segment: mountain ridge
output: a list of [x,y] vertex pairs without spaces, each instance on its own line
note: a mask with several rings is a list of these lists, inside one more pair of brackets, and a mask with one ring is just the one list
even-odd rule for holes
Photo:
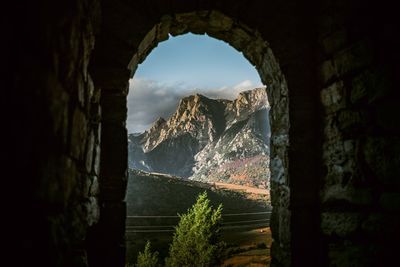
[[[258,186],[267,184],[254,178],[238,180],[229,175],[246,176],[244,172],[237,174],[231,174],[232,168],[222,170],[215,163],[226,165],[233,161],[242,160],[246,158],[253,158],[258,155],[259,165],[266,165],[259,170],[269,173],[268,166],[269,156],[269,137],[270,133],[268,119],[269,106],[265,87],[241,92],[235,100],[218,99],[212,99],[200,94],[191,95],[181,99],[174,114],[169,119],[158,118],[148,130],[141,134],[129,135],[129,167],[145,171],[165,173],[195,180],[208,181],[209,173],[218,173],[219,177],[213,175],[211,181],[228,181]],[[214,160],[213,164],[208,163],[210,159]],[[261,179],[266,180],[268,176]]]

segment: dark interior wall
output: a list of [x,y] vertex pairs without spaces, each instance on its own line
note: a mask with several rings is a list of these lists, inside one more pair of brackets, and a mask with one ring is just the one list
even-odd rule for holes
[[395,9],[386,4],[374,5],[359,1],[323,1],[314,6],[301,4],[296,1],[180,1],[65,0],[61,1],[18,2],[2,19],[6,35],[7,87],[3,100],[6,139],[11,147],[6,152],[4,174],[13,173],[6,178],[7,213],[11,248],[16,264],[37,266],[87,266],[87,257],[92,266],[123,266],[126,171],[126,106],[127,82],[131,74],[127,67],[143,39],[163,15],[204,10],[217,10],[261,33],[263,39],[268,41],[286,79],[289,90],[289,173],[272,194],[280,209],[272,223],[275,244],[272,249],[273,265],[278,266],[381,266],[393,259],[399,234],[400,189],[399,168],[400,143],[396,91],[399,58]]
[[2,216],[10,226],[6,231],[11,238],[8,248],[14,253],[7,253],[12,260],[4,265],[39,266],[85,266],[87,254],[83,245],[88,227],[98,221],[99,213],[98,188],[100,149],[100,89],[95,87],[87,68],[95,40],[94,34],[99,25],[99,3],[95,1],[71,1],[28,1],[14,2],[9,10],[2,9],[2,22],[6,23],[9,35],[2,40],[8,44],[8,49],[2,52],[11,59],[6,65],[11,74],[6,78],[10,83],[9,91],[2,100],[2,107],[6,107],[4,115],[7,119],[5,124],[7,139],[2,139],[5,143],[7,159],[2,177],[6,179],[5,193],[10,196],[6,205],[10,206]]
[[394,226],[400,224],[399,163],[400,159],[399,124],[397,107],[398,95],[396,91],[399,69],[398,63],[399,53],[395,48],[399,45],[398,39],[392,35],[400,29],[395,22],[396,16],[388,3],[367,3],[363,1],[324,1],[318,20],[319,41],[321,48],[319,73],[322,85],[321,97],[324,113],[322,157],[324,171],[321,192],[321,228],[327,252],[326,259],[330,266],[389,266],[396,260],[396,249],[395,240],[400,237],[399,228]]

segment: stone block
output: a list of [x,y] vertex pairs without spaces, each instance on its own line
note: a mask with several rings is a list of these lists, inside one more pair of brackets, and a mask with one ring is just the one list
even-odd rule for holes
[[290,247],[291,241],[291,227],[290,229],[291,221],[291,215],[290,211],[286,208],[279,208],[279,213],[278,217],[279,221],[279,237],[280,245],[286,247]]
[[279,157],[275,157],[271,160],[270,164],[271,172],[271,182],[273,182],[279,184],[285,184],[286,182],[286,181],[283,162]]
[[362,149],[365,161],[368,167],[365,171],[371,176],[377,181],[386,186],[394,187],[398,187],[400,184],[400,167],[400,159],[399,155],[400,147],[400,137],[369,137],[363,145]]
[[367,41],[363,40],[339,52],[334,55],[334,64],[337,72],[339,76],[345,75],[360,69],[367,66],[372,63],[372,51],[370,46]]
[[99,192],[100,192],[98,179],[97,176],[93,175],[89,176],[85,176],[82,178],[84,178],[82,182],[83,186],[82,192],[82,196],[85,197],[85,198],[98,196]]
[[165,41],[169,39],[169,29],[171,25],[172,21],[172,17],[169,15],[164,15],[161,19],[161,24],[160,22],[157,26],[157,35],[156,37],[158,42],[160,42]]
[[362,110],[351,110],[345,109],[347,110],[341,110],[338,114],[338,126],[339,128],[347,138],[352,137],[356,137],[365,131],[368,126],[368,121],[369,117],[368,117],[366,112]]
[[337,204],[341,206],[346,205],[343,203],[347,203],[353,205],[358,205],[367,206],[373,204],[373,197],[371,188],[357,188],[351,185],[347,185],[343,186],[339,183],[334,183],[333,185],[325,187],[321,194],[322,198],[322,204],[333,205]]
[[243,29],[242,27],[234,26],[233,27],[231,31],[232,35],[233,36],[231,40],[230,45],[237,49],[239,51],[240,51],[245,47],[247,47],[252,40],[252,39],[248,32]]
[[343,140],[338,140],[336,141],[328,142],[323,145],[323,159],[331,166],[336,165],[340,165],[341,167],[343,163],[347,160],[347,156],[344,150],[344,144]]
[[87,135],[87,122],[85,114],[78,108],[75,108],[73,115],[73,117],[71,129],[71,133],[70,148],[71,156],[75,158],[76,159],[82,159],[84,151],[85,151],[85,147]]
[[271,251],[270,253],[272,256],[271,262],[271,266],[287,267],[292,266],[291,261],[290,249],[291,248],[282,246],[280,243],[275,240],[273,240],[271,247]]
[[341,238],[344,238],[356,232],[360,225],[361,219],[360,214],[356,213],[348,212],[323,212],[321,215],[321,228],[323,233],[330,236],[335,235]]
[[339,141],[337,140],[342,140],[342,133],[338,127],[336,113],[334,113],[324,117],[324,137],[325,141],[331,143]]
[[86,89],[87,87],[87,103],[92,102],[94,101],[92,100],[95,100],[93,96],[95,92],[95,89],[93,81],[90,75],[88,75],[87,78]]
[[352,86],[350,98],[351,102],[355,104],[365,103],[366,104],[370,104],[382,98],[390,91],[391,85],[388,78],[382,70],[376,69],[369,69],[358,75],[352,79]]
[[[252,65],[257,66],[261,66],[265,57],[266,52],[267,54],[268,44],[259,36],[255,37],[253,37],[253,39],[247,46],[242,48],[241,50],[246,58],[247,58]],[[273,60],[273,58],[269,58],[269,62]]]
[[154,26],[147,34],[144,38],[140,44],[138,48],[138,52],[139,58],[140,58],[144,56],[144,58],[150,53],[152,49],[156,46],[157,42],[156,36],[157,32],[157,26]]
[[331,81],[335,79],[337,76],[336,68],[335,67],[332,60],[329,59],[329,60],[324,61],[319,68],[320,78],[323,84],[327,84]]
[[346,104],[345,97],[346,90],[345,90],[344,86],[343,81],[339,81],[326,88],[324,88],[321,92],[321,101],[324,107],[326,112],[329,114],[336,112],[339,110],[344,108]]
[[217,31],[228,31],[232,28],[233,22],[233,20],[229,17],[217,11],[214,10],[210,13],[208,21],[210,29],[214,28],[219,30]]
[[99,195],[100,191],[99,183],[98,180],[97,176],[92,176],[91,179],[91,184],[89,189],[89,193],[88,195],[92,197],[97,196]]
[[346,45],[348,39],[347,36],[347,32],[344,30],[339,30],[335,32],[334,32],[322,40],[322,45],[325,53],[329,55],[337,51]]
[[96,197],[89,197],[89,198],[84,205],[86,213],[86,217],[87,225],[90,226],[91,226],[99,221],[100,215],[100,210],[97,199]]
[[91,130],[89,135],[87,143],[86,154],[85,165],[87,173],[91,173],[92,171],[93,161],[93,157],[95,153],[95,136],[93,130]]
[[100,144],[97,144],[95,147],[93,166],[93,170],[96,175],[99,175],[100,173],[100,159],[101,161],[100,156],[101,152],[100,151]]
[[64,156],[57,158],[53,157],[48,159],[45,166],[43,166],[42,175],[42,179],[37,193],[43,201],[55,206],[64,207],[68,205],[70,199],[77,187],[76,187],[79,175],[75,162],[71,158]]
[[86,101],[86,87],[81,74],[78,75],[77,83],[76,88],[77,86],[77,95],[78,101],[80,105],[81,108],[83,108],[85,107],[87,102]]

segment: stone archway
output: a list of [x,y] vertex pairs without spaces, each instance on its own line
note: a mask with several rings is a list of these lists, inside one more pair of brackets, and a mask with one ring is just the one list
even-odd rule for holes
[[[204,10],[217,10],[238,23],[257,30],[263,40],[268,40],[288,84],[289,128],[290,144],[287,151],[290,197],[283,192],[273,192],[275,199],[288,209],[280,210],[289,221],[280,221],[275,211],[274,239],[289,233],[290,250],[274,245],[272,252],[274,266],[363,266],[388,265],[397,260],[397,247],[391,245],[398,241],[400,216],[399,161],[399,133],[397,93],[399,57],[398,53],[396,9],[389,5],[378,5],[359,0],[341,1],[277,1],[259,0],[241,1],[219,0],[62,0],[13,2],[5,13],[6,75],[4,130],[9,148],[3,153],[7,159],[4,173],[13,174],[5,179],[7,192],[6,219],[12,255],[20,264],[46,266],[87,266],[86,251],[93,266],[124,266],[124,238],[126,169],[126,92],[131,71],[128,66],[142,41],[163,16],[195,12],[202,16]],[[100,170],[98,162],[100,150],[102,155]],[[99,198],[97,180],[102,188]],[[99,206],[102,212],[97,223]],[[89,237],[85,232],[90,227]]]
[[169,35],[175,36],[190,32],[200,34],[206,34],[226,42],[241,52],[258,71],[262,82],[267,85],[269,98],[271,106],[271,167],[271,190],[273,195],[272,204],[274,208],[271,223],[274,234],[274,246],[278,246],[284,251],[290,251],[290,220],[289,201],[290,193],[288,181],[288,162],[287,151],[289,143],[289,125],[288,92],[286,81],[273,54],[271,49],[266,41],[262,39],[260,33],[239,22],[235,22],[227,16],[217,11],[213,10],[177,14],[173,16],[167,15],[161,18],[161,22],[157,24],[149,31],[140,44],[138,50],[134,55],[128,66],[133,76],[138,64],[144,61],[147,56],[158,43],[167,40]]
[[181,35],[189,32],[197,34],[205,34],[228,43],[244,55],[257,70],[263,83],[267,86],[268,97],[271,107],[270,111],[271,137],[271,162],[270,166],[271,172],[271,188],[273,212],[271,220],[271,225],[274,238],[274,250],[280,250],[280,254],[286,255],[282,258],[290,258],[290,218],[289,201],[290,195],[288,167],[289,125],[288,94],[287,83],[276,59],[267,41],[263,40],[259,32],[239,22],[235,22],[229,17],[215,10],[175,14],[163,16],[160,22],[155,25],[146,35],[139,45],[138,50],[133,56],[128,66],[133,76],[139,63],[144,61],[154,48],[161,42],[168,40],[169,34],[173,36]]
[[[242,53],[256,67],[263,82],[269,88],[268,92],[271,105],[271,194],[273,209],[271,221],[272,234],[274,240],[272,249],[273,263],[289,266],[291,261],[293,246],[292,232],[293,228],[292,219],[293,208],[297,205],[302,209],[307,209],[307,218],[304,220],[304,211],[301,211],[306,228],[315,225],[315,191],[315,186],[307,189],[312,192],[306,197],[296,197],[297,202],[293,204],[290,190],[291,186],[289,178],[290,171],[289,167],[289,93],[285,78],[276,60],[268,43],[260,32],[231,17],[213,9],[163,15],[148,31],[139,33],[135,32],[135,38],[129,37],[125,44],[129,43],[133,46],[131,50],[114,44],[114,40],[105,40],[100,35],[100,42],[104,41],[94,55],[93,59],[95,67],[93,73],[96,84],[102,88],[102,109],[103,113],[102,128],[102,159],[101,168],[102,178],[100,182],[101,193],[100,200],[103,205],[100,222],[98,228],[103,232],[113,233],[102,237],[108,244],[96,251],[103,251],[102,255],[109,253],[116,253],[109,258],[117,258],[122,256],[124,249],[112,252],[108,247],[114,244],[114,248],[123,246],[123,228],[125,216],[125,203],[123,202],[127,180],[126,172],[127,168],[126,160],[127,156],[127,132],[125,128],[126,114],[126,100],[128,85],[128,80],[134,73],[137,67],[158,43],[168,39],[168,34],[178,35],[190,32],[200,34],[206,33],[210,36],[225,41]],[[114,51],[118,56],[111,61],[103,59],[105,52],[112,47],[116,49],[120,47],[121,51]],[[298,153],[312,165],[313,152],[305,156],[295,148],[294,152]],[[129,16],[129,9],[117,7],[122,17]],[[131,31],[124,29],[120,37],[127,37]],[[122,58],[128,63],[124,66],[118,66]],[[297,171],[308,167],[295,164],[290,166],[298,166]],[[315,175],[307,175],[309,180],[315,179]],[[303,123],[295,121],[295,126]],[[310,231],[319,231],[315,227]],[[311,100],[307,105],[313,106]],[[300,249],[306,247],[301,243]],[[311,118],[303,117],[303,121]],[[294,177],[301,173],[295,172]],[[304,225],[299,228],[304,231]],[[298,133],[300,139],[302,134]],[[301,147],[305,145],[298,143]]]

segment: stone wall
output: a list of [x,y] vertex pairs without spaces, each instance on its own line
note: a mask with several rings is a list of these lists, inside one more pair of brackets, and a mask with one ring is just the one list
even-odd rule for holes
[[99,191],[101,114],[100,101],[100,89],[95,86],[88,70],[89,58],[95,43],[95,30],[98,25],[99,6],[97,1],[86,0],[82,1],[44,1],[15,4],[13,12],[9,14],[8,21],[13,23],[11,35],[6,41],[14,41],[7,52],[13,54],[13,62],[8,66],[13,72],[11,77],[13,98],[8,98],[6,105],[10,107],[4,116],[9,116],[14,122],[9,124],[11,135],[7,142],[15,144],[12,152],[14,163],[5,168],[13,168],[8,174],[15,173],[11,179],[14,186],[9,188],[13,195],[12,212],[7,218],[12,221],[13,243],[9,246],[15,249],[11,265],[32,266],[87,266],[87,253],[84,245],[88,228],[96,223],[99,217],[98,195]]
[[6,80],[11,89],[5,91],[5,139],[13,146],[3,153],[7,156],[4,173],[15,174],[6,179],[9,226],[14,259],[25,266],[124,266],[125,193],[127,180],[126,98],[129,79],[137,67],[159,42],[167,39],[169,32],[176,35],[188,32],[205,33],[227,42],[242,52],[257,69],[270,90],[272,138],[271,145],[272,200],[274,208],[271,223],[273,239],[272,262],[273,266],[385,266],[396,256],[396,243],[400,235],[396,227],[400,222],[399,156],[400,146],[395,87],[398,81],[399,43],[392,37],[396,30],[394,9],[387,5],[371,6],[361,1],[323,1],[316,5],[287,1],[178,1],[72,0],[15,3],[4,19],[8,70]]
[[[355,1],[351,3],[344,1],[333,2],[325,1],[319,20],[319,41],[322,48],[320,70],[320,78],[322,82],[321,99],[324,109],[324,123],[323,158],[324,172],[321,196],[322,209],[321,214],[321,228],[324,236],[327,253],[327,266],[389,266],[393,260],[397,261],[395,239],[400,236],[397,226],[400,222],[399,159],[400,145],[399,133],[400,128],[398,123],[394,83],[394,59],[399,54],[391,49],[395,43],[389,34],[394,28],[394,17],[387,6],[371,6]],[[383,18],[382,25],[378,24],[374,17]]]

